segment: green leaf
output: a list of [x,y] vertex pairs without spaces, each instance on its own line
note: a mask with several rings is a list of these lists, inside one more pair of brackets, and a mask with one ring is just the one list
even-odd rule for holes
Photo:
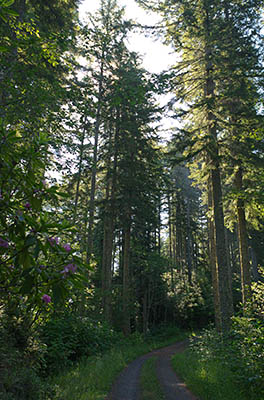
[[32,197],[31,202],[32,202],[32,206],[35,210],[40,211],[41,211],[42,200],[38,198]]
[[3,12],[0,12],[0,16],[4,22],[7,22],[8,21]]
[[85,285],[86,282],[87,284],[87,279],[81,276],[79,276],[75,274],[72,277],[71,281],[73,285],[76,289],[84,289]]
[[3,52],[1,53],[8,51],[8,48],[4,46],[1,46],[0,44],[0,52]]
[[6,14],[13,16],[19,16],[19,15],[16,11],[12,10],[6,10]]
[[32,268],[26,268],[28,269],[24,270],[21,276],[22,278],[25,277],[29,276],[31,271],[32,271]]
[[24,268],[26,268],[30,266],[31,262],[31,258],[28,252],[28,249],[24,249],[22,253],[20,254],[19,259],[19,263],[23,265]]
[[26,243],[25,241],[26,246],[33,246],[31,245],[35,244],[36,240],[36,237],[31,235],[26,238]]
[[14,0],[2,0],[0,4],[0,6],[4,7],[8,7],[12,5],[14,2]]
[[34,250],[34,257],[37,261],[40,251],[40,247],[38,239]]
[[28,275],[24,283],[21,288],[20,292],[22,295],[29,294],[30,294],[34,285],[34,278],[30,275]]
[[60,283],[58,284],[53,284],[52,287],[53,297],[53,301],[55,305],[64,300],[67,294],[67,291],[64,286]]

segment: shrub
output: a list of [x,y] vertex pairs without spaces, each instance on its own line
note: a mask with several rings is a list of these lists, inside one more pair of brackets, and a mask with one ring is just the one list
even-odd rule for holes
[[264,398],[264,325],[262,321],[256,318],[250,317],[233,317],[233,335],[231,345],[233,352],[233,356],[234,362],[232,363],[237,365],[237,371],[236,373],[237,377],[248,392],[257,393]]
[[[13,325],[6,326],[6,321],[1,320],[2,323],[0,330],[0,396],[1,400],[45,400],[51,392],[51,388],[38,376],[39,369],[38,356],[38,348],[35,342],[32,347],[32,339],[27,331],[23,336],[18,324],[17,328],[11,334],[11,328]],[[31,349],[27,346],[27,342],[30,342]]]
[[214,360],[224,368],[228,368],[232,373],[232,377],[249,399],[257,399],[264,398],[264,325],[259,319],[247,316],[238,316],[233,318],[233,323],[231,331],[227,337],[223,337],[217,333],[215,329],[205,330],[202,335],[191,343],[191,348],[198,357],[200,361],[206,363]]
[[46,372],[48,373],[60,368],[68,366],[83,357],[101,353],[111,348],[121,336],[109,328],[107,324],[81,317],[69,314],[52,319],[42,326],[40,335],[43,342],[47,347],[47,352],[45,356],[45,359],[47,367]]

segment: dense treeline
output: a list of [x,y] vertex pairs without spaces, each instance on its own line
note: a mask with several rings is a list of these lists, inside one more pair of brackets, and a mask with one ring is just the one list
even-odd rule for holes
[[[263,85],[260,2],[197,1],[192,5],[189,1],[139,2],[144,8],[160,13],[162,21],[155,31],[181,55],[176,65],[159,75],[150,73],[142,68],[140,55],[130,51],[126,45],[128,36],[135,27],[134,21],[127,20],[116,0],[102,0],[96,14],[88,14],[85,22],[78,22],[78,0],[39,2],[32,0],[0,1],[0,127],[1,131],[0,164],[0,304],[1,332],[0,393],[7,399],[45,398],[49,392],[38,378],[83,356],[106,350],[124,335],[139,332],[147,333],[161,324],[176,324],[182,327],[201,328],[214,321],[218,334],[230,338],[235,331],[239,356],[255,364],[250,349],[257,342],[262,356],[263,320],[262,268],[263,264],[263,128],[262,95]],[[160,140],[160,119],[167,112],[180,123],[172,131],[172,139],[165,147]],[[170,91],[175,98],[165,108],[158,105],[157,96]],[[261,389],[262,370],[258,361],[252,382]],[[248,330],[254,333],[248,339],[249,352],[244,352]]]

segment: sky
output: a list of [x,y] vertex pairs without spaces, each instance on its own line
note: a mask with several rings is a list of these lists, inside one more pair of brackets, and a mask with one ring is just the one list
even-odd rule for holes
[[[142,64],[145,69],[152,73],[159,73],[164,70],[165,70],[174,63],[176,58],[175,54],[170,47],[164,45],[160,42],[149,37],[145,37],[142,32],[141,34],[132,33],[127,44],[129,50],[138,52],[142,57]],[[118,4],[125,7],[126,16],[144,25],[153,25],[159,22],[159,16],[154,13],[147,13],[132,0],[118,0]],[[172,128],[178,125],[174,120],[164,116],[160,122],[159,135],[162,141],[166,142],[171,139]],[[94,12],[100,7],[100,0],[83,0],[83,1],[79,8],[80,19],[84,21],[86,12]],[[157,97],[157,100],[160,105],[164,105],[173,97],[172,93],[167,95],[162,95]]]
[[[137,34],[133,33],[130,37],[128,47],[130,50],[138,52],[143,56],[143,64],[144,68],[153,73],[158,73],[168,68],[169,65],[172,64],[175,58],[172,53],[170,48],[150,38],[146,38],[143,34]],[[147,25],[147,24],[152,25],[159,21],[159,17],[154,13],[147,13],[136,4],[134,0],[118,0],[119,5],[125,7],[126,15],[127,17],[135,20],[140,23]],[[100,0],[83,0],[83,1],[79,8],[80,16],[84,20],[86,12],[94,12],[100,7]]]

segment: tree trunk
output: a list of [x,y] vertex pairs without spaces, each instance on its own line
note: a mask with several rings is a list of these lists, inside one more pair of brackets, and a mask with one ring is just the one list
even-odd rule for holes
[[130,270],[129,266],[130,262],[130,251],[131,229],[130,212],[128,209],[127,213],[126,224],[124,231],[124,246],[123,269],[123,331],[126,336],[131,333],[130,322]]
[[168,202],[168,217],[169,235],[169,260],[170,266],[171,284],[171,290],[174,290],[174,269],[175,259],[173,263],[173,247],[172,228],[172,214],[170,197],[170,193],[169,192],[167,196]]
[[103,97],[103,84],[105,56],[103,51],[100,69],[99,85],[98,94],[98,102],[96,115],[94,137],[93,156],[93,160],[91,182],[90,200],[89,211],[88,227],[87,242],[87,247],[86,260],[87,264],[89,264],[91,256],[93,249],[93,229],[94,225],[95,203],[95,198],[96,184],[97,172],[98,150],[99,133],[101,121],[102,95]]
[[252,273],[254,281],[258,282],[260,279],[260,275],[258,269],[257,259],[255,251],[251,245],[250,247],[250,256],[252,267]]
[[193,269],[192,260],[193,255],[192,252],[192,236],[191,232],[190,205],[190,200],[191,199],[187,198],[187,224],[186,229],[187,227],[186,236],[186,247],[187,259],[188,279],[189,284],[192,284],[192,267]]
[[[111,296],[112,274],[113,247],[114,237],[114,233],[116,214],[115,203],[117,179],[117,165],[118,143],[119,128],[117,125],[115,130],[114,147],[114,156],[112,172],[110,171],[111,149],[109,155],[107,179],[106,198],[104,225],[103,253],[102,262],[102,297],[103,309],[104,317],[106,321],[111,322],[111,304],[112,300]],[[111,136],[108,141],[111,142]]]
[[[240,197],[240,194],[238,194],[237,205],[236,203],[237,209],[238,237],[239,243],[240,265],[241,277],[242,301],[244,306],[251,297],[251,271],[249,257],[249,251],[247,230],[245,214],[245,206],[243,198]],[[237,190],[241,192],[243,189],[243,172],[240,166],[235,175],[235,185]]]
[[233,306],[231,285],[226,249],[226,242],[224,220],[222,201],[222,195],[220,173],[218,162],[217,160],[213,162],[213,167],[210,172],[211,182],[214,228],[215,236],[216,258],[216,263],[218,274],[218,281],[220,305],[220,314],[221,332],[223,333],[229,330],[231,321],[231,317],[233,313]]
[[145,290],[143,298],[143,333],[146,334],[148,329],[148,311],[147,313],[148,305],[148,292],[149,291]]
[[77,222],[76,221],[77,212],[79,196],[79,191],[81,179],[82,166],[83,160],[84,141],[85,137],[86,129],[86,119],[85,117],[84,124],[81,140],[80,151],[80,156],[78,169],[77,182],[75,196],[74,210],[73,223]]
[[219,313],[216,318],[220,320],[220,332],[225,333],[230,329],[231,317],[233,313],[232,286],[228,267],[226,239],[225,232],[223,207],[222,198],[222,191],[219,160],[219,154],[217,134],[216,118],[211,109],[211,99],[215,99],[215,84],[212,77],[213,71],[210,24],[208,10],[206,9],[206,16],[204,23],[207,34],[205,50],[206,70],[205,69],[206,76],[204,92],[205,100],[208,100],[206,120],[207,118],[208,134],[209,140],[207,150],[207,157],[210,167],[209,178],[210,194],[212,201],[213,227],[214,231],[214,237],[215,253],[216,267],[217,273],[216,275],[219,297],[220,310],[215,308],[215,314]]
[[216,254],[215,233],[214,224],[212,215],[212,195],[210,182],[208,182],[208,206],[209,212],[208,225],[209,247],[209,257],[211,266],[212,280],[213,292],[214,300],[215,320],[215,324],[218,331],[222,330],[221,329],[220,307],[219,286],[219,282],[218,271],[216,263]]

